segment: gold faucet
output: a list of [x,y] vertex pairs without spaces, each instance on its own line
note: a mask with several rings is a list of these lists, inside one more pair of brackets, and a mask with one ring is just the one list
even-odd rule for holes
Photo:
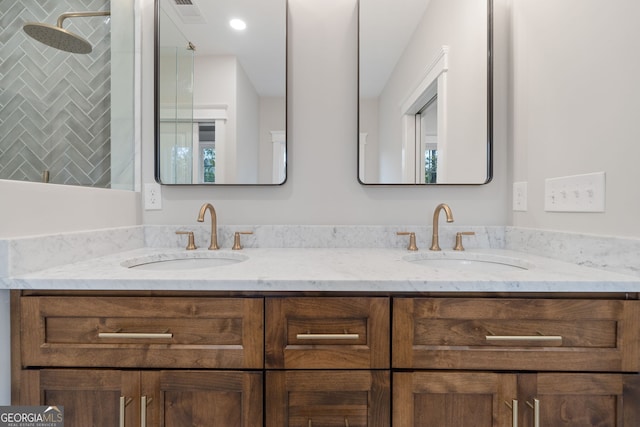
[[211,241],[210,245],[208,249],[211,250],[217,250],[219,249],[217,241],[217,217],[216,212],[213,206],[209,202],[202,205],[199,213],[197,221],[200,222],[204,222],[204,217],[207,210],[209,210],[211,215]]
[[454,222],[453,216],[450,207],[446,204],[443,203],[438,205],[435,209],[433,216],[433,221],[432,242],[430,250],[435,251],[440,251],[441,249],[439,245],[438,226],[439,214],[441,210],[444,210],[446,214],[447,220],[448,223]]

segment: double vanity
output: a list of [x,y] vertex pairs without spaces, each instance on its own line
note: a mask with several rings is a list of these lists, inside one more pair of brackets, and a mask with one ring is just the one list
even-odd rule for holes
[[[521,252],[492,247],[503,240],[502,231],[471,227],[475,235],[464,235],[466,251],[452,250],[456,234],[470,231],[441,226],[440,251],[428,250],[431,233],[416,229],[418,251],[408,250],[407,230],[397,228],[369,229],[365,239],[388,240],[385,247],[357,247],[362,228],[319,227],[316,232],[334,241],[307,242],[317,247],[292,247],[282,242],[294,241],[303,246],[305,227],[244,227],[255,234],[242,236],[243,250],[230,249],[238,228],[218,227],[220,250],[206,250],[210,238],[208,225],[194,230],[196,250],[187,250],[182,227],[144,227],[145,245],[17,275],[4,281],[11,290],[13,367],[12,386],[14,404],[62,404],[71,425],[171,426],[175,425],[274,426],[405,426],[428,425],[523,426],[558,425],[585,426],[640,426],[640,323],[639,278]],[[262,245],[268,233],[273,240],[273,248]],[[148,246],[163,237],[171,244]],[[350,235],[351,241],[340,242],[339,235]]]

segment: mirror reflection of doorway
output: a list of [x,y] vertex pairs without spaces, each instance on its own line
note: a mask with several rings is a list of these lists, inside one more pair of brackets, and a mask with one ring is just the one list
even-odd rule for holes
[[416,134],[419,135],[419,144],[415,144],[418,150],[416,154],[416,182],[430,184],[437,183],[438,127],[438,110],[437,95],[430,99],[427,103],[417,114],[416,125],[420,128],[416,130]]

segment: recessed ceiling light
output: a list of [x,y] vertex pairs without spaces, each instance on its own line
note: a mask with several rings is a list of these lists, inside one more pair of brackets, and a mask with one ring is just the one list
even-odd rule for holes
[[231,19],[229,23],[232,28],[236,30],[242,30],[246,29],[247,25],[246,24],[243,20],[239,19]]

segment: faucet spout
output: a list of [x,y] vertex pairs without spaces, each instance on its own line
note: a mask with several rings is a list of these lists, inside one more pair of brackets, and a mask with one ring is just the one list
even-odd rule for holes
[[434,211],[433,217],[432,238],[432,242],[430,250],[435,251],[440,251],[441,249],[439,245],[439,225],[438,227],[439,219],[440,210],[444,210],[446,215],[447,221],[448,223],[454,222],[452,211],[448,205],[444,203],[437,205]]
[[212,204],[208,203],[204,203],[200,209],[197,221],[200,222],[204,222],[204,218],[207,210],[210,211],[211,221],[211,241],[208,250],[217,250],[219,249],[217,241],[217,217],[216,212]]

